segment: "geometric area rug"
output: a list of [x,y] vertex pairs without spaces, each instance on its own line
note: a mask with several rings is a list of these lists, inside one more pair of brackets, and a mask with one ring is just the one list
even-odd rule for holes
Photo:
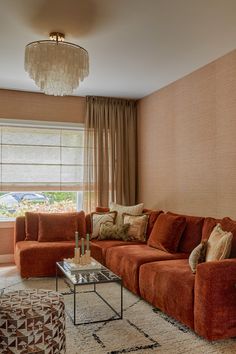
[[[123,299],[123,319],[114,321],[74,326],[67,313],[66,316],[66,353],[71,354],[119,354],[123,353],[146,354],[152,353],[163,354],[230,354],[236,353],[236,338],[220,341],[209,342],[198,336],[192,331],[178,322],[164,314],[160,311],[125,289],[124,288]],[[92,319],[106,319],[114,315],[110,310],[95,294],[91,293],[81,294],[80,292],[77,296],[78,309],[77,307],[77,317],[82,321]],[[22,280],[18,277],[18,281],[12,284],[8,285],[6,291],[31,288],[55,290],[55,278],[31,278],[27,280]],[[119,286],[114,283],[109,284],[100,284],[98,290],[108,301],[111,305],[119,310],[120,298]],[[73,304],[72,295],[64,295],[66,311],[72,314]],[[68,292],[68,289],[61,279],[59,282],[59,290],[63,292]],[[1,282],[2,278],[0,276],[0,289],[4,286]],[[84,287],[81,291],[89,290]]]

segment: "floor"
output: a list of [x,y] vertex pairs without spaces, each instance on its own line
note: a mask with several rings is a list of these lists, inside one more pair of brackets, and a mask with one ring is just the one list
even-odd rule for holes
[[19,274],[15,265],[16,264],[10,263],[6,264],[0,264],[0,289],[10,287],[8,286],[15,285],[16,283],[20,283],[22,279],[21,278]]

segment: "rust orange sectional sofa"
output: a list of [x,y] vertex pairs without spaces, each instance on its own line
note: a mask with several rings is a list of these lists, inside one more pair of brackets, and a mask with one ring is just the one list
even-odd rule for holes
[[[91,248],[92,256],[123,278],[124,285],[130,290],[161,310],[184,324],[200,335],[210,340],[227,338],[236,336],[236,222],[228,218],[219,219],[182,215],[185,222],[184,226],[181,231],[181,238],[175,242],[174,249],[168,251],[168,241],[165,249],[156,248],[155,243],[157,234],[161,229],[161,220],[168,219],[166,215],[178,216],[172,213],[166,213],[164,218],[162,212],[155,212],[147,211],[150,213],[147,236],[151,236],[145,243],[105,240],[91,242]],[[41,242],[25,240],[26,234],[24,216],[16,219],[15,243],[15,259],[22,276],[26,277],[55,275],[55,262],[59,260],[73,255],[74,241]],[[202,240],[208,238],[213,228],[219,221],[223,229],[233,233],[233,241],[230,259],[202,263],[197,266],[196,274],[192,273],[188,261],[189,254]],[[89,214],[83,227],[85,231],[90,232],[90,217]],[[182,227],[176,224],[176,228]],[[97,209],[101,211],[107,209]]]

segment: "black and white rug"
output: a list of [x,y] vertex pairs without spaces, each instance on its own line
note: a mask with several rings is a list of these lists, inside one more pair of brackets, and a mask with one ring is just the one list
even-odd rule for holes
[[[199,337],[190,330],[178,322],[167,316],[157,309],[155,309],[146,302],[124,289],[124,307],[123,319],[114,321],[74,326],[68,314],[73,315],[73,295],[65,295],[65,303],[67,312],[66,319],[66,345],[68,354],[113,354],[128,353],[147,354],[151,353],[180,354],[223,354],[236,353],[236,339],[221,341],[209,342]],[[106,319],[110,318],[114,315],[110,308],[95,294],[86,292],[83,294],[77,294],[77,315],[79,320],[84,321]],[[21,280],[18,278],[14,285],[8,284],[7,290],[30,288],[37,288],[55,290],[55,279],[51,278]],[[109,303],[119,311],[120,301],[120,290],[118,284],[100,284],[96,289],[107,299]],[[69,293],[69,290],[61,279],[59,290]],[[0,288],[4,286],[4,279],[0,277]],[[84,291],[91,290],[86,287],[82,287],[79,291]]]

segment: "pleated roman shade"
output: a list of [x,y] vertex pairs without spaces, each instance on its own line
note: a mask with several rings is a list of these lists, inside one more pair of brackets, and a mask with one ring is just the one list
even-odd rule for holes
[[84,132],[82,127],[77,126],[73,127],[48,126],[26,125],[22,124],[14,125],[8,125],[0,123],[0,189],[3,191],[44,191],[48,190],[53,191],[68,190],[75,191],[82,190],[83,170],[83,144]]

